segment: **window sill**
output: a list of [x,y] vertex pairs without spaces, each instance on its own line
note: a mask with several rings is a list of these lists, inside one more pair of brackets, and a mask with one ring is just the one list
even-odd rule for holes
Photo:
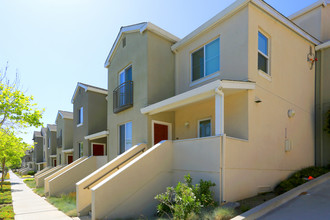
[[189,87],[191,87],[197,85],[201,83],[217,77],[220,76],[220,71],[218,71],[214,73],[199,79],[194,81],[190,82]]
[[77,123],[77,127],[80,127],[84,124],[82,123],[78,124]]
[[272,76],[269,74],[268,74],[261,70],[258,70],[259,75],[266,79],[267,80],[271,82],[272,80]]

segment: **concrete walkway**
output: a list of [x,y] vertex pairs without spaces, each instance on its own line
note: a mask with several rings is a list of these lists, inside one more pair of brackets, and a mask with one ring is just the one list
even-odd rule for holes
[[293,219],[307,220],[314,219],[330,219],[330,179],[314,187],[298,196],[263,216],[257,219],[275,220],[282,219],[280,220]]
[[12,191],[13,206],[15,215],[15,220],[73,220],[55,207],[49,203],[43,198],[34,193],[29,187],[27,187],[23,180],[11,171],[10,172],[10,179]]

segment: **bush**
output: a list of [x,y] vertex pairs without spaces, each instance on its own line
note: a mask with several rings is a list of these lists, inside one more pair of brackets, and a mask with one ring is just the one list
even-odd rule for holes
[[192,185],[192,179],[189,174],[184,177],[185,183],[179,182],[176,187],[168,187],[165,193],[160,194],[155,197],[160,203],[157,207],[157,212],[158,216],[163,216],[165,215],[170,218],[172,217],[175,219],[195,219],[191,216],[199,215],[201,208],[216,205],[213,199],[213,196],[210,187],[215,186],[215,184],[210,181],[206,181],[200,180],[200,184]]
[[329,168],[321,167],[307,167],[297,172],[292,175],[287,179],[278,184],[275,188],[274,191],[278,195],[286,192],[298,186],[307,182],[306,178],[307,179],[310,175],[311,176],[314,178],[318,177],[330,171],[330,169]]
[[28,170],[27,175],[34,175],[36,173],[33,171],[29,171]]

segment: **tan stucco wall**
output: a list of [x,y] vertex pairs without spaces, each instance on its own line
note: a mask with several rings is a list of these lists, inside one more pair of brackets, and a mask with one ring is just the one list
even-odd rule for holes
[[248,11],[246,7],[238,12],[232,17],[217,25],[209,31],[201,36],[198,37],[190,43],[177,51],[176,55],[175,72],[176,70],[175,81],[176,94],[179,94],[210,82],[214,80],[214,78],[190,87],[191,79],[191,53],[198,49],[207,43],[220,36],[220,76],[215,78],[218,79],[247,80],[248,52]]
[[[108,113],[108,128],[110,132],[108,140],[108,157],[109,161],[114,158],[119,154],[119,125],[127,122],[132,121],[132,137],[133,135],[132,146],[141,143],[147,143],[150,148],[151,140],[150,119],[146,116],[140,113],[140,109],[152,103],[157,102],[174,95],[174,55],[170,49],[171,43],[148,31],[141,33],[139,32],[124,34],[126,38],[126,45],[123,49],[121,41],[111,61],[110,67],[108,69],[108,88],[109,92]],[[118,85],[118,81],[119,73],[131,64],[132,66],[133,94],[133,107],[116,114],[113,113],[113,91]],[[174,119],[169,119],[170,116],[166,116],[170,121]]]
[[297,17],[291,20],[294,22],[316,38],[321,40],[322,36],[322,26],[321,22],[322,6],[321,6],[314,9],[309,12]]

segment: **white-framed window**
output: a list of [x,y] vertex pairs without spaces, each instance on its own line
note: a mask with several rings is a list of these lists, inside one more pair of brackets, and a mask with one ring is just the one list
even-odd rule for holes
[[269,66],[269,38],[264,34],[259,31],[258,34],[258,69],[267,74],[270,75]]
[[83,123],[83,107],[82,107],[78,109],[78,126],[82,125]]
[[122,153],[126,151],[132,147],[132,122],[127,122],[127,123],[120,125],[119,126],[119,147],[120,153]]
[[83,142],[79,142],[81,143],[78,143],[78,153],[79,155],[78,154],[79,158],[84,156],[83,149]]
[[198,121],[198,137],[207,137],[212,135],[212,131],[211,118],[206,118],[208,119],[202,119]]
[[48,149],[50,149],[51,143],[51,138],[49,136],[48,141]]
[[194,81],[200,79],[216,72],[220,71],[220,38],[217,38],[191,54],[192,72],[192,80],[190,81]]

